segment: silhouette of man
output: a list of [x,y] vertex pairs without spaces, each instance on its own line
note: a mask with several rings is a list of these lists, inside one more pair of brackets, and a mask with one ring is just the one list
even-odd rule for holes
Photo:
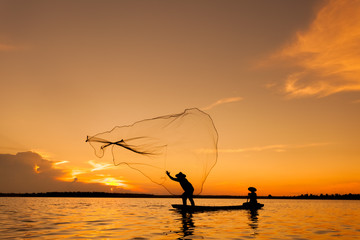
[[174,176],[177,178],[172,177],[170,174],[170,172],[166,171],[166,173],[169,177],[171,180],[179,182],[184,191],[183,195],[182,193],[182,197],[183,205],[186,206],[187,204],[187,198],[188,198],[191,204],[191,206],[195,206],[194,200],[193,199],[193,195],[194,189],[191,183],[186,179],[186,175],[181,172],[180,172]]
[[248,195],[247,201],[250,200],[249,203],[252,204],[257,204],[257,194],[255,192],[258,190],[254,187],[250,187],[247,189],[251,192]]

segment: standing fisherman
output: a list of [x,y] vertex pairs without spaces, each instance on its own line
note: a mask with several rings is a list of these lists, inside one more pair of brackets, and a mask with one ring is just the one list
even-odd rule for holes
[[180,172],[174,176],[177,178],[175,178],[171,176],[169,171],[166,171],[166,173],[169,177],[171,180],[179,182],[184,191],[183,195],[182,193],[182,197],[183,205],[186,206],[187,204],[187,198],[188,198],[191,204],[191,206],[195,206],[194,200],[193,199],[193,195],[194,189],[191,183],[186,179],[186,175],[181,172]]

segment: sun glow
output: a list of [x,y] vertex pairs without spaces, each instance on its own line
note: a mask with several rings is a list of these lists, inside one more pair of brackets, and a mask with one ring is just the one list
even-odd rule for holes
[[124,180],[117,179],[113,177],[107,177],[100,179],[95,179],[91,181],[93,182],[102,183],[102,184],[110,186],[119,187],[124,187],[128,188],[130,186],[126,184],[125,185]]

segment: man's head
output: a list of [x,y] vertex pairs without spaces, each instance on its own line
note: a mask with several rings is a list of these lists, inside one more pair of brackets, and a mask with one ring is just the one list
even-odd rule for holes
[[174,176],[178,177],[176,178],[184,178],[187,176],[181,172],[180,172]]

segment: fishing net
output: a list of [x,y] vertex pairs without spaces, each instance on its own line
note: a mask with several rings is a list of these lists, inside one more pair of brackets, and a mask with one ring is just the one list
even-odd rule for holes
[[111,131],[103,132],[87,138],[87,142],[94,148],[96,156],[100,158],[104,156],[106,150],[110,150],[113,157],[113,161],[115,165],[125,164],[131,168],[138,171],[153,182],[164,187],[170,194],[179,194],[182,190],[179,183],[172,181],[167,177],[165,172],[169,171],[173,176],[179,172],[186,174],[187,178],[195,188],[194,194],[201,194],[205,181],[211,170],[217,162],[217,151],[218,133],[210,116],[197,108],[184,110],[184,113],[163,116],[139,121],[131,125],[114,127]]

